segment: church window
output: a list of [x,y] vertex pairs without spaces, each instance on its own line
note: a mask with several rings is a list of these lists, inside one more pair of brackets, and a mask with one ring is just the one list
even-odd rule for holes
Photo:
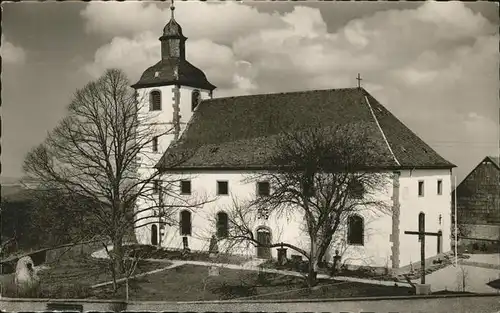
[[157,111],[161,110],[161,93],[159,90],[155,90],[150,93],[150,111]]
[[354,215],[348,218],[348,234],[347,238],[348,244],[353,245],[364,245],[364,225],[363,218],[358,215]]
[[438,195],[442,195],[442,180],[438,180],[437,183],[437,193]]
[[217,195],[228,195],[228,182],[226,181],[217,181]]
[[193,112],[199,103],[200,101],[200,91],[198,90],[193,90],[192,93],[192,98],[191,109]]
[[181,235],[185,236],[186,235],[191,235],[192,231],[191,212],[187,210],[184,210],[180,212],[180,229]]
[[154,245],[158,245],[158,231],[157,226],[153,224],[151,228],[151,244]]
[[181,192],[181,194],[186,195],[190,195],[191,193],[191,181],[187,180],[184,180],[180,182]]
[[216,228],[218,238],[224,238],[228,236],[228,231],[229,227],[228,222],[228,214],[224,212],[219,212],[217,215],[217,220],[216,224],[217,230]]
[[152,151],[154,152],[158,152],[158,136],[154,136],[152,140]]
[[266,181],[262,182],[258,182],[257,185],[257,192],[258,196],[269,196],[270,194],[270,183]]
[[352,179],[349,183],[349,193],[353,199],[362,199],[365,192],[365,190],[363,184],[357,179]]
[[418,195],[419,197],[423,197],[424,195],[424,181],[419,181],[418,184]]

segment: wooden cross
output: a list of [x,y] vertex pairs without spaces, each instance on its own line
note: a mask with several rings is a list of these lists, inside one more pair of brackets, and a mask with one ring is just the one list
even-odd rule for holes
[[360,88],[360,86],[362,78],[360,77],[360,73],[358,73],[358,75],[356,79],[358,80],[358,88]]
[[420,240],[421,246],[421,284],[425,284],[425,236],[437,236],[438,238],[438,246],[440,243],[440,241],[442,234],[441,232],[434,233],[432,232],[425,232],[425,214],[421,213],[420,215],[419,213],[419,230],[417,231],[406,231],[403,233],[410,235],[418,235]]

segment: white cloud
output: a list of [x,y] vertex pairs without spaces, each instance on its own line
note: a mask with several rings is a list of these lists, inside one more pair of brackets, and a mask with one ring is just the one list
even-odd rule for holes
[[21,47],[13,45],[13,44],[6,40],[4,36],[2,34],[1,39],[1,44],[0,53],[2,57],[3,62],[7,63],[8,64],[24,64],[26,60],[26,54],[25,50]]
[[[416,9],[380,11],[370,16],[352,20],[334,33],[330,33],[318,9],[296,6],[291,13],[262,13],[241,3],[229,2],[218,4],[199,2],[181,2],[176,5],[175,15],[187,38],[187,56],[190,62],[204,71],[210,81],[219,87],[215,95],[252,93],[322,88],[334,88],[356,86],[356,73],[361,72],[366,87],[381,86],[369,91],[378,93],[390,103],[406,102],[399,109],[403,110],[418,100],[408,101],[410,94],[413,99],[423,98],[422,89],[426,89],[425,96],[429,98],[423,105],[438,103],[466,109],[471,104],[464,101],[443,102],[443,92],[460,86],[465,87],[457,93],[467,93],[480,97],[484,90],[481,84],[490,86],[498,74],[496,70],[497,47],[496,28],[480,15],[474,13],[461,2],[426,2]],[[154,4],[132,3],[90,3],[82,13],[88,31],[115,37],[96,52],[93,64],[87,64],[87,71],[98,74],[108,67],[122,67],[134,81],[147,68],[159,60],[160,48],[158,38],[170,15],[168,7],[161,9]],[[466,86],[478,86],[472,93]]]

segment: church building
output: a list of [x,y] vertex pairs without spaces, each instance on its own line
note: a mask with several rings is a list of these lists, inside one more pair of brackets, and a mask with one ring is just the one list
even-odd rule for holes
[[[142,173],[158,170],[164,175],[176,175],[182,177],[174,187],[180,199],[206,197],[213,200],[198,207],[179,207],[172,216],[178,223],[172,226],[165,225],[155,210],[147,210],[147,201],[138,204],[145,226],[136,228],[136,236],[139,243],[179,249],[187,246],[192,250],[208,251],[211,239],[215,234],[223,247],[229,210],[235,199],[249,199],[267,194],[274,188],[267,181],[252,182],[245,178],[260,172],[271,170],[269,162],[272,137],[282,131],[289,131],[309,125],[313,127],[327,127],[334,124],[351,125],[369,130],[374,140],[385,151],[376,160],[376,171],[387,173],[390,179],[379,197],[387,199],[392,213],[376,216],[368,210],[350,218],[348,222],[350,231],[345,234],[347,248],[342,258],[349,265],[391,269],[396,271],[420,262],[420,244],[418,236],[406,235],[404,231],[417,231],[419,218],[425,219],[425,230],[429,232],[441,232],[442,236],[426,239],[426,257],[435,257],[450,251],[451,209],[451,172],[454,165],[443,158],[392,114],[362,87],[294,92],[217,98],[214,94],[215,86],[210,83],[203,72],[186,60],[185,37],[171,7],[172,15],[161,36],[161,60],[144,71],[138,82],[133,85],[143,114],[151,114],[154,123],[172,131],[157,134],[143,152],[148,156],[140,159]],[[304,221],[300,216],[289,217],[271,216],[255,216],[255,236],[271,243],[288,242],[307,250],[307,237],[301,231]],[[248,244],[232,252],[262,258],[277,257],[277,249],[264,249]],[[181,155],[188,150],[190,157],[171,169],[163,156]],[[159,186],[163,184],[160,180],[152,183]],[[153,188],[153,193],[158,193],[159,188]],[[334,256],[330,251],[328,262]]]

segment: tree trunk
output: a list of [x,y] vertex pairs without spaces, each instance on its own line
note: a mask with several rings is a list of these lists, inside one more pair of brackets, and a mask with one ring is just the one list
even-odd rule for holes
[[308,279],[308,283],[309,287],[313,287],[317,284],[317,280],[318,260],[316,255],[317,251],[316,242],[315,238],[311,237],[311,244],[310,251],[309,264]]
[[124,272],[123,260],[124,256],[123,245],[123,238],[120,236],[116,236],[118,237],[113,240],[113,246],[114,264],[116,272],[116,273],[123,274]]

